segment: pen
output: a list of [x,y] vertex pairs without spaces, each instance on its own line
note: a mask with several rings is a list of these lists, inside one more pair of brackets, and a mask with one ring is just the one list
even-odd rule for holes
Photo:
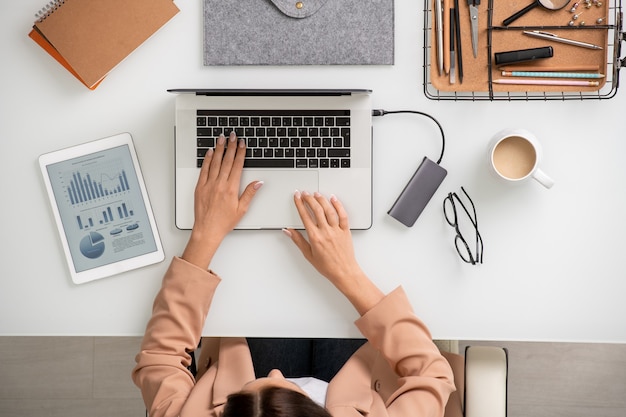
[[439,75],[442,76],[444,68],[443,61],[443,56],[444,52],[443,47],[443,31],[442,22],[443,18],[442,13],[442,0],[434,0],[435,6],[435,16],[437,31],[437,58]]
[[521,79],[494,79],[492,83],[499,84],[526,85],[565,86],[587,86],[591,87],[596,86],[600,86],[598,81],[570,80],[543,80]]
[[453,14],[454,9],[450,9],[450,23],[449,28],[450,36],[450,40],[449,45],[450,43],[449,58],[450,63],[449,76],[449,80],[450,84],[455,84],[455,74],[456,70],[455,65],[455,20]]
[[546,71],[502,71],[502,76],[523,77],[533,77],[556,78],[582,78],[593,79],[604,78],[604,74],[594,73],[570,72]]
[[462,50],[461,43],[460,20],[459,4],[458,0],[454,0],[454,21],[456,40],[455,38],[456,45],[455,45],[457,53],[458,59],[457,66],[458,70],[459,82],[462,83],[463,81],[463,73]]
[[555,34],[549,32],[537,31],[523,31],[524,34],[534,37],[553,41],[576,46],[597,50],[602,50],[603,48],[599,46],[592,44],[575,40],[564,38],[562,38]]

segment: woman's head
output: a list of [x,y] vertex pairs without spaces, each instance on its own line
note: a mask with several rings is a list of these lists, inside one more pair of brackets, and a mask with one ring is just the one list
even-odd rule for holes
[[229,395],[224,410],[223,417],[331,417],[327,410],[316,403],[310,398],[296,385],[285,379],[278,370],[270,372],[267,378],[260,378],[245,385],[241,392]]

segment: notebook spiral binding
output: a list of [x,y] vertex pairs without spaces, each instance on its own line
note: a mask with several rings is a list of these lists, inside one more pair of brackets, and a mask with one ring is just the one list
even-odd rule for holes
[[44,20],[64,4],[66,0],[53,0],[40,9],[35,15],[37,22],[41,22]]

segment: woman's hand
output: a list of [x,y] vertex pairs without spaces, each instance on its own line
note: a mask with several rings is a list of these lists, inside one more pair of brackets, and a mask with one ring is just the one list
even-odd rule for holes
[[227,140],[222,134],[218,139],[214,150],[210,149],[206,155],[199,176],[194,195],[194,223],[190,239],[183,253],[182,258],[202,268],[207,268],[214,254],[224,238],[235,227],[246,212],[256,192],[264,184],[260,182],[253,182],[247,185],[240,197],[239,190],[241,177],[245,156],[245,142],[238,139],[233,131]]
[[382,292],[375,286],[363,272],[356,259],[354,252],[347,214],[343,206],[335,196],[331,196],[330,201],[318,193],[313,194],[296,192],[294,198],[295,204],[307,232],[308,242],[299,231],[292,229],[285,229],[285,233],[290,236],[308,261],[340,291],[344,294],[355,307],[359,313],[363,314],[381,300],[383,296]]

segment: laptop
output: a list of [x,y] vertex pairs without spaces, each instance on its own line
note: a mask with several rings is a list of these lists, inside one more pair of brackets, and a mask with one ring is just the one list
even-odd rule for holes
[[313,192],[317,191],[328,197],[333,194],[339,198],[348,212],[351,229],[369,229],[372,224],[372,123],[370,90],[208,90],[174,89],[168,91],[176,94],[175,135],[175,223],[178,229],[191,229],[194,222],[194,191],[203,157],[208,149],[214,146],[216,138],[223,132],[227,137],[232,129],[246,142],[247,152],[241,184],[241,191],[250,182],[256,180],[264,181],[264,185],[257,193],[247,213],[238,225],[236,229],[263,229],[302,228],[302,223],[293,202],[294,190]]

